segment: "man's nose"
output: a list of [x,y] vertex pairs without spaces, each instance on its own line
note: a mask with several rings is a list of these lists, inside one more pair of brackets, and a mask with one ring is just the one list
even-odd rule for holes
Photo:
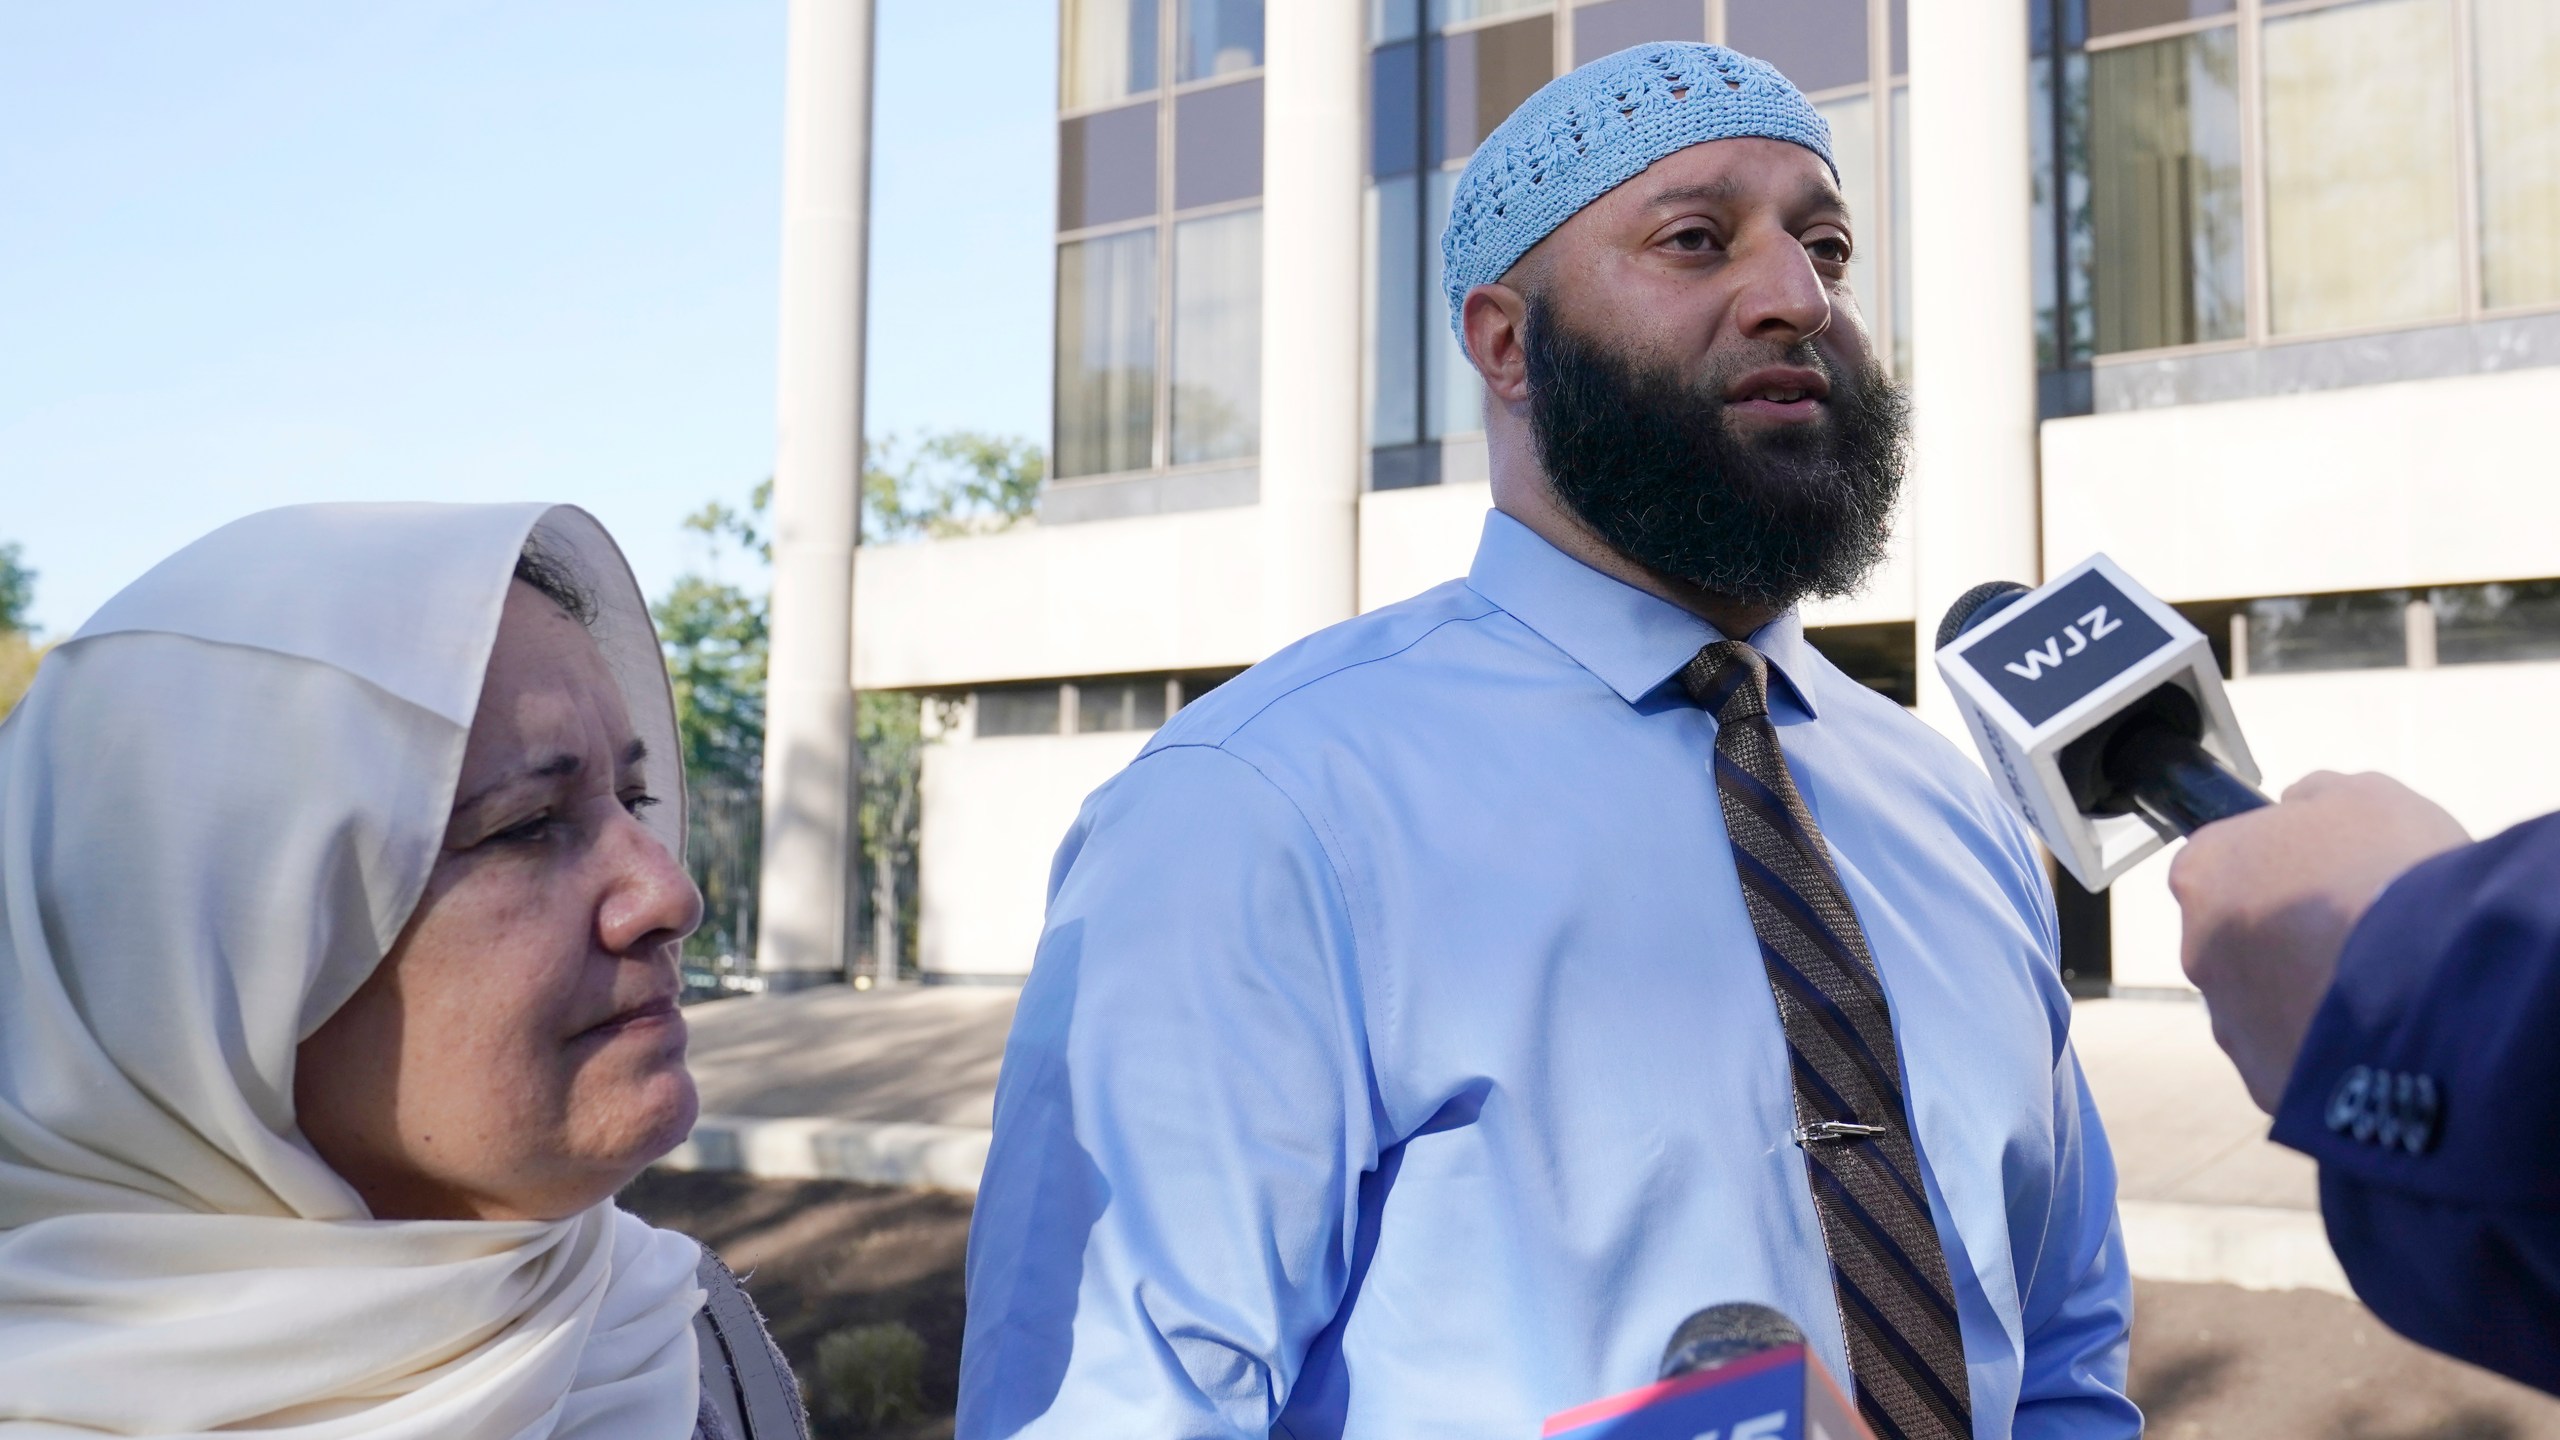
[[1758,235],[1736,256],[1739,288],[1735,310],[1737,324],[1743,336],[1783,344],[1799,343],[1821,333],[1831,324],[1833,297],[1810,257],[1793,235],[1780,232]]

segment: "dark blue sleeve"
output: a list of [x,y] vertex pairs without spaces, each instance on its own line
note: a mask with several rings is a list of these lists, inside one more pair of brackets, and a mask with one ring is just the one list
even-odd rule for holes
[[2312,1024],[2277,1115],[2272,1137],[2320,1162],[2323,1211],[2332,1243],[2359,1295],[2391,1327],[2423,1344],[2560,1394],[2560,814],[2423,863],[2389,887],[2348,938],[2335,982]]

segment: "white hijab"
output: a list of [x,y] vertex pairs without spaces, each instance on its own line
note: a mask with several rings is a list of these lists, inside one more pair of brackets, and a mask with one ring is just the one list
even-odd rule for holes
[[[695,1244],[607,1205],[552,1223],[380,1222],[299,1134],[292,1102],[295,1049],[366,980],[404,926],[435,861],[512,569],[529,534],[571,560],[601,602],[596,632],[643,739],[673,764],[674,715],[650,620],[625,562],[593,517],[567,506],[317,505],[264,512],[223,528],[155,567],[55,651],[0,734],[0,1437],[257,1435],[285,1440],[687,1437],[697,1414]],[[680,854],[681,805],[648,811]]]

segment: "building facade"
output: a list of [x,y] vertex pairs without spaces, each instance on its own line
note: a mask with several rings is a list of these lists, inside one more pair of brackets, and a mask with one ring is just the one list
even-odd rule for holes
[[[2560,806],[2560,749],[2539,742],[2560,704],[2560,7],[2547,0],[1396,0],[1064,0],[1061,31],[1052,474],[1036,524],[992,535],[860,550],[855,569],[854,683],[934,696],[923,775],[920,964],[928,980],[1016,980],[1030,965],[1050,855],[1078,806],[1172,711],[1300,632],[1463,574],[1489,497],[1477,386],[1445,323],[1436,240],[1457,172],[1489,129],[1555,73],[1645,39],[1714,39],[1776,63],[1827,115],[1860,237],[1852,284],[1883,352],[1914,385],[1921,453],[1895,554],[1863,594],[1808,609],[1813,640],[1854,675],[1938,719],[1921,645],[1938,595],[1976,579],[1977,529],[2024,536],[1998,563],[2051,573],[2102,549],[2216,636],[2237,709],[2272,784],[2317,768],[2387,768],[2442,798],[2480,832]],[[2175,915],[2155,864],[2099,899],[2065,891],[2066,962],[2085,985],[2177,986]],[[1978,483],[2009,460],[1968,450],[1981,434],[2019,436],[2020,483]],[[1932,56],[1966,72],[1930,93]]]

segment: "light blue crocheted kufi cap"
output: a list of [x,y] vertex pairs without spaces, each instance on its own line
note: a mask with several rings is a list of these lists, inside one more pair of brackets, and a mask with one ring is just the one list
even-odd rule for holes
[[1748,137],[1789,141],[1816,153],[1837,176],[1826,121],[1775,67],[1721,45],[1664,42],[1639,45],[1590,62],[1548,83],[1528,99],[1480,145],[1460,177],[1442,239],[1443,279],[1452,330],[1461,334],[1461,303],[1473,285],[1496,282],[1530,248],[1587,205],[1667,155],[1701,142]]

